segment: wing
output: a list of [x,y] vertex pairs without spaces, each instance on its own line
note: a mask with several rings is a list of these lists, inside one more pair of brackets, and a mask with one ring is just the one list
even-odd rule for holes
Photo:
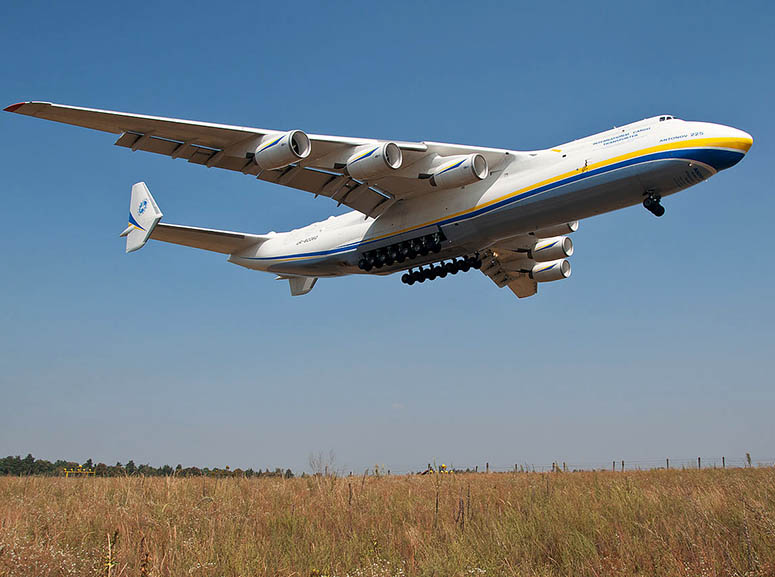
[[482,265],[480,270],[492,280],[500,288],[507,287],[520,299],[538,294],[538,281],[561,280],[570,276],[570,265],[565,259],[574,253],[572,241],[564,235],[578,230],[578,220],[541,229],[534,232],[499,242],[480,253]]
[[388,142],[381,140],[308,134],[311,153],[303,159],[278,169],[262,170],[252,158],[261,145],[285,134],[281,131],[133,114],[31,101],[7,106],[7,111],[121,135],[114,144],[127,148],[152,152],[186,160],[192,163],[240,172],[270,182],[331,198],[368,216],[377,216],[397,200],[432,190],[429,171],[441,160],[459,155],[480,154],[485,158],[491,171],[495,171],[516,152],[506,150],[438,143],[392,141],[400,149],[403,161],[400,169],[379,178],[362,179],[350,176],[345,169],[348,160],[361,153],[368,157],[370,149]]

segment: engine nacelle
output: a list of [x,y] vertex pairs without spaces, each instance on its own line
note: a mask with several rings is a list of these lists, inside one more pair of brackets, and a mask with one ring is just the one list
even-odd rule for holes
[[571,275],[571,267],[570,262],[564,259],[561,259],[549,262],[538,263],[534,266],[529,274],[530,277],[538,282],[547,282],[565,279]]
[[433,173],[430,179],[431,185],[443,188],[455,188],[465,186],[486,179],[489,175],[489,169],[486,159],[480,153],[475,153],[470,155],[447,158],[437,171]]
[[309,138],[303,131],[293,130],[279,135],[275,134],[264,137],[256,149],[254,155],[254,162],[263,170],[270,170],[284,167],[305,158],[310,154],[311,146]]
[[579,227],[579,221],[571,221],[571,222],[540,229],[535,232],[536,236],[543,238],[553,237],[570,233],[577,231]]
[[574,252],[572,240],[566,236],[552,237],[554,238],[540,239],[528,252],[528,257],[537,262],[547,262],[571,256]]
[[356,179],[369,181],[384,176],[388,173],[401,167],[403,158],[401,150],[394,142],[389,142],[376,146],[369,146],[355,154],[349,158],[344,169],[346,174]]

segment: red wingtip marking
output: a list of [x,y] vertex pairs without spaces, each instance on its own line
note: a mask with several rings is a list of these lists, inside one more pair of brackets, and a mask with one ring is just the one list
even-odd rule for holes
[[15,111],[26,103],[27,102],[21,102],[19,103],[13,104],[5,108],[4,110],[8,112],[13,112]]

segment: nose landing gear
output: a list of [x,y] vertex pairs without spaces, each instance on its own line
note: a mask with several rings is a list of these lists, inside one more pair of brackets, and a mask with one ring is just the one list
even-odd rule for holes
[[665,208],[660,204],[661,197],[653,193],[649,193],[647,197],[643,200],[643,206],[649,211],[656,216],[659,217],[663,216],[665,213]]

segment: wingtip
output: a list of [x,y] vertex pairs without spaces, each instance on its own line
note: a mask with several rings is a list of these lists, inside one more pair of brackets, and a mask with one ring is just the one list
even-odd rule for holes
[[14,112],[19,108],[25,104],[27,104],[27,102],[20,102],[11,105],[5,108],[4,107],[4,111],[10,112]]

